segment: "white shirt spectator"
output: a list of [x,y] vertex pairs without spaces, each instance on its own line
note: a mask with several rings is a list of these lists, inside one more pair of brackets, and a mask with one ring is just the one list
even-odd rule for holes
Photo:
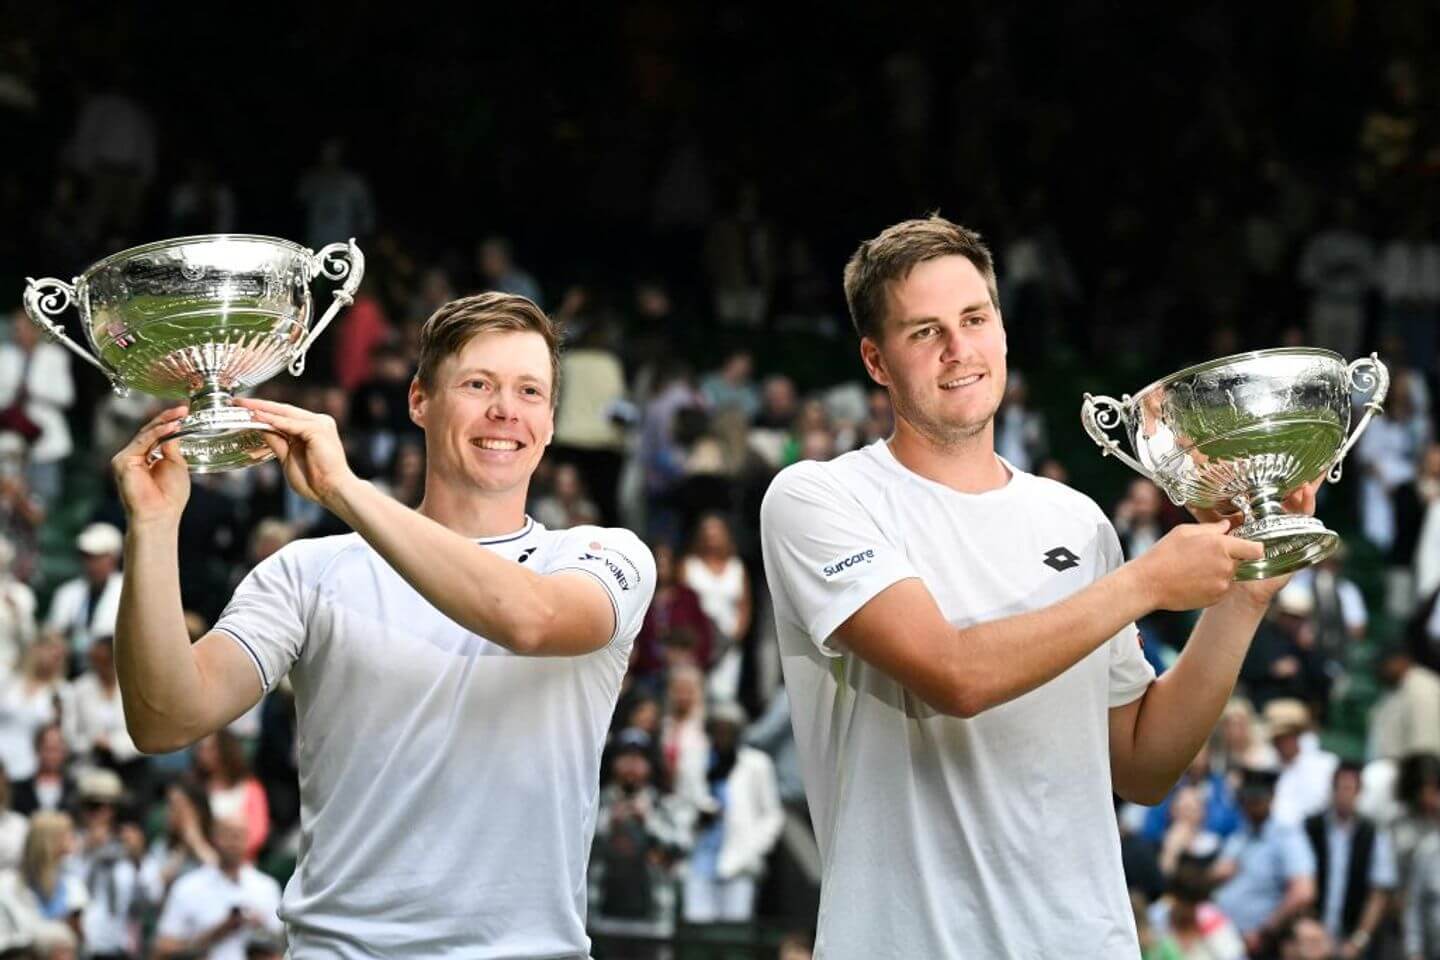
[[27,691],[24,676],[17,674],[0,687],[0,761],[12,783],[34,777],[38,763],[33,738],[41,727],[59,720],[55,710],[56,698],[60,699],[64,711],[64,701],[68,699],[68,690],[62,684]]
[[37,602],[34,593],[28,585],[7,575],[0,575],[0,678],[10,676],[19,666],[22,654],[34,641],[36,634],[36,618]]
[[71,684],[70,704],[72,716],[67,724],[67,732],[72,751],[79,756],[88,756],[94,748],[98,739],[103,738],[115,760],[122,763],[136,758],[139,753],[126,727],[118,685],[107,691],[93,673],[87,671]]
[[81,855],[80,860],[81,871],[90,895],[82,914],[81,923],[87,955],[135,954],[139,932],[131,924],[132,905],[137,892],[137,869],[117,842],[101,848],[98,854]]
[[1315,747],[1306,748],[1302,742],[1301,750],[1290,763],[1281,765],[1272,803],[1272,819],[1281,824],[1298,824],[1308,817],[1322,812],[1329,807],[1334,773],[1339,761],[1337,755]]
[[65,412],[74,403],[75,395],[69,352],[57,344],[44,341],[36,344],[29,358],[28,368],[24,351],[15,344],[0,344],[0,408],[8,407],[15,401],[23,371],[25,378],[26,399],[25,412],[42,432],[29,448],[29,459],[41,463],[52,463],[68,457],[73,451],[73,443]]
[[685,559],[682,574],[684,583],[698,595],[701,608],[717,631],[730,642],[735,641],[745,590],[745,568],[737,556],[729,558],[722,570],[717,573],[698,557],[690,556]]
[[28,818],[12,810],[5,810],[0,816],[0,872],[20,869],[24,845],[28,833],[29,823]]
[[118,572],[111,575],[96,597],[86,619],[86,607],[90,600],[90,585],[84,576],[76,577],[61,584],[52,599],[45,623],[45,630],[58,634],[64,639],[67,649],[78,655],[84,654],[97,638],[114,636],[123,576]]
[[[280,934],[282,927],[277,911],[281,898],[281,891],[275,880],[251,866],[240,866],[237,877],[232,878],[215,866],[203,866],[183,875],[173,884],[160,916],[156,931],[157,936],[191,940],[220,925],[235,907],[257,919],[263,929],[272,934]],[[241,928],[219,941],[207,955],[207,960],[244,960],[249,931]],[[297,957],[305,955],[295,951]]]

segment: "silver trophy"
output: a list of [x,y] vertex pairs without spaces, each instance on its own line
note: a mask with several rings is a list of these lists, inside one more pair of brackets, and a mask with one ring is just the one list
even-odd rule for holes
[[[1244,516],[1234,534],[1264,544],[1265,558],[1239,566],[1238,580],[1256,580],[1282,575],[1323,560],[1337,549],[1338,537],[1316,518],[1287,514],[1281,504],[1288,494],[1325,472],[1332,483],[1340,480],[1342,460],[1381,407],[1389,388],[1389,371],[1376,355],[1350,363],[1329,350],[1296,347],[1254,351],[1191,366],[1120,399],[1085,394],[1080,417],[1085,429],[1100,447],[1158,485],[1175,504]],[[1363,415],[1351,433],[1352,412],[1357,395],[1366,396]],[[1135,454],[1134,458],[1108,432],[1121,427]]]
[[[191,410],[177,433],[181,452],[193,473],[219,472],[254,465],[274,456],[259,434],[272,428],[232,401],[233,394],[263,382],[286,366],[294,376],[303,372],[307,350],[343,306],[351,304],[364,273],[364,257],[355,242],[329,244],[317,253],[289,241],[263,236],[232,234],[183,237],[131,248],[97,262],[69,284],[55,278],[28,279],[23,301],[30,318],[54,339],[103,372],[116,392],[124,396],[131,388],[165,399],[188,399]],[[318,275],[340,283],[327,310],[312,327],[311,283]],[[76,303],[92,354],[70,338],[53,319]]]

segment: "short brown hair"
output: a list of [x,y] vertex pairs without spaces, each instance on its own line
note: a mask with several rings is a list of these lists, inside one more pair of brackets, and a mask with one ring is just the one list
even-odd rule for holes
[[425,323],[421,331],[417,378],[422,388],[432,390],[439,365],[446,357],[458,354],[472,338],[481,333],[497,331],[538,333],[544,340],[550,354],[552,378],[550,399],[552,408],[557,400],[560,375],[560,339],[557,327],[535,303],[522,296],[497,292],[487,292],[457,299],[441,306]]
[[907,220],[888,227],[872,239],[862,242],[845,266],[844,289],[853,324],[859,337],[878,338],[885,318],[887,293],[892,283],[905,279],[916,265],[942,256],[957,255],[967,257],[985,279],[992,303],[999,310],[998,292],[992,253],[977,233],[935,214],[925,218]]

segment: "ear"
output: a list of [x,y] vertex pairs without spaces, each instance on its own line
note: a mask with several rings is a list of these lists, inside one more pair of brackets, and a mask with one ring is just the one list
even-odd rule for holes
[[411,382],[408,392],[408,413],[411,421],[423,429],[425,428],[424,417],[427,397],[416,376]]
[[861,359],[871,379],[879,385],[889,387],[890,381],[884,363],[884,358],[878,344],[870,337],[866,336],[861,338],[860,345]]

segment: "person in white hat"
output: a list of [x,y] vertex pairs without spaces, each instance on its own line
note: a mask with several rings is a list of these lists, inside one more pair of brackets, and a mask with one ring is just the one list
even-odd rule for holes
[[123,548],[123,536],[117,528],[107,523],[92,523],[84,528],[75,540],[83,570],[82,574],[62,584],[53,597],[45,623],[45,630],[65,640],[73,665],[81,665],[95,638],[114,635],[122,583],[120,559]]

